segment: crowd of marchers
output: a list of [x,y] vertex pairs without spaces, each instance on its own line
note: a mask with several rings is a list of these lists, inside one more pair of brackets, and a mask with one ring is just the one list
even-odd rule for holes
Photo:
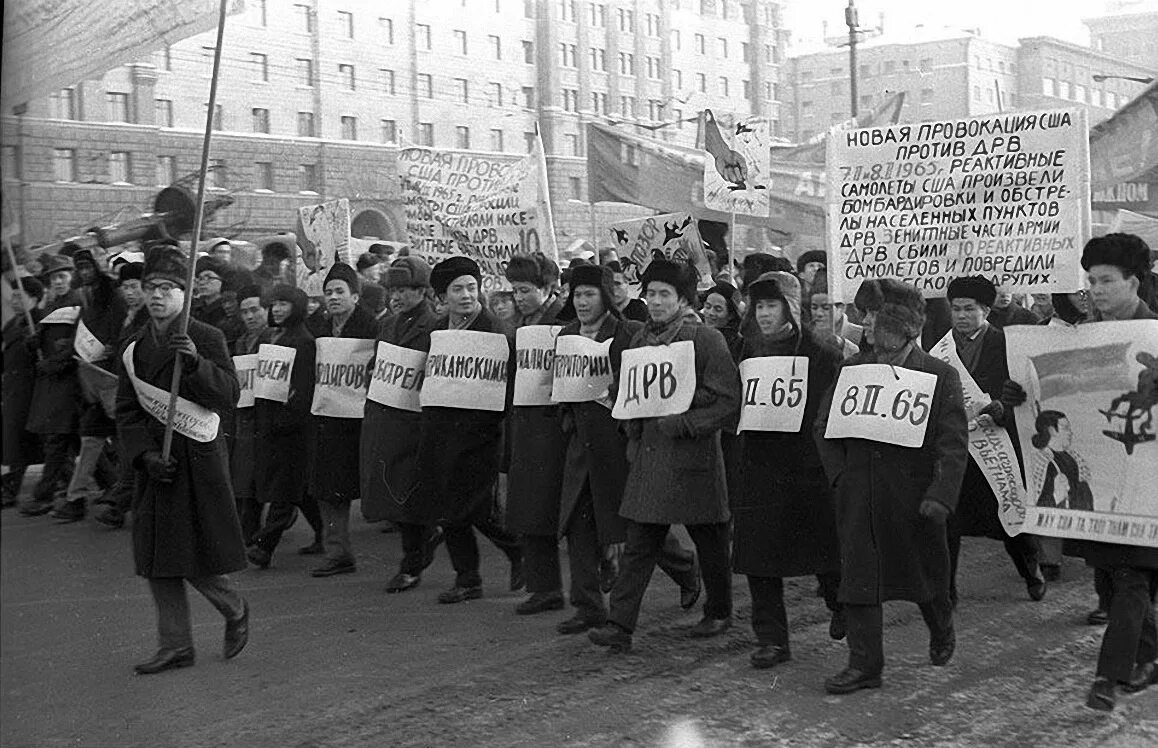
[[[753,667],[772,668],[792,658],[783,580],[813,575],[830,616],[829,635],[848,644],[848,666],[823,683],[834,695],[882,685],[882,602],[916,602],[929,629],[929,662],[946,666],[956,650],[957,571],[962,535],[1000,539],[1032,602],[1043,600],[1065,554],[1083,557],[1092,569],[1097,605],[1087,619],[1107,627],[1086,704],[1112,710],[1117,697],[1158,682],[1154,603],[1158,582],[1158,548],[1006,534],[992,489],[966,448],[971,418],[1009,429],[1026,393],[1009,377],[1003,327],[1158,318],[1152,251],[1138,236],[1113,234],[1090,240],[1081,254],[1089,291],[1017,300],[983,276],[953,278],[945,299],[925,300],[914,286],[891,279],[865,281],[847,306],[828,293],[824,252],[806,252],[795,264],[774,253],[751,253],[703,283],[692,265],[656,256],[640,274],[636,299],[613,249],[573,261],[565,270],[541,254],[511,257],[503,289],[484,296],[479,264],[461,255],[436,264],[378,245],[351,265],[335,263],[316,299],[295,287],[275,244],[252,269],[233,259],[230,242],[216,239],[194,260],[172,243],[106,255],[86,249],[38,258],[5,274],[14,312],[3,331],[4,503],[25,515],[130,527],[136,572],[148,580],[157,610],[159,650],[135,669],[143,675],[192,665],[195,659],[185,582],[206,596],[225,618],[224,656],[238,655],[249,637],[250,608],[226,574],[271,566],[283,535],[302,514],[314,539],[296,552],[321,558],[311,574],[323,578],[357,571],[349,524],[353,501],[367,520],[390,523],[401,538],[402,559],[385,592],[413,591],[443,544],[456,576],[437,602],[462,603],[484,595],[476,529],[510,559],[509,588],[529,593],[513,612],[527,616],[573,608],[556,629],[621,653],[632,647],[643,598],[657,564],[676,584],[681,607],[691,610],[703,596],[702,619],[687,631],[692,638],[717,637],[733,624],[733,574],[745,575],[752,599]],[[606,343],[616,376],[626,350],[688,341],[694,348],[695,391],[685,413],[616,421],[611,408],[619,382],[602,399],[550,405],[512,405],[500,411],[455,407],[396,408],[367,399],[362,419],[312,415],[317,340],[329,337],[366,339],[426,353],[436,330],[504,333],[514,353],[515,330],[528,325],[561,325],[560,334]],[[923,443],[916,447],[824,435],[834,388],[843,366],[886,363],[936,377]],[[798,356],[808,361],[804,419],[796,431],[737,431],[742,396],[738,365],[748,358]],[[255,353],[265,343],[294,349],[289,397],[238,408],[239,385],[232,357]],[[166,397],[180,359],[179,409],[218,415],[221,426],[207,438],[178,430],[165,456],[165,425],[149,393]],[[967,415],[958,370],[926,352],[948,333],[965,368],[990,401]],[[1045,441],[1067,428],[1057,421],[1034,424]],[[26,467],[44,464],[38,482],[23,494]],[[683,548],[671,526],[684,526],[695,548]],[[1058,463],[1059,474],[1079,483],[1078,466]],[[193,294],[192,317],[182,333],[185,294]],[[565,541],[569,579],[564,587],[560,541]]]

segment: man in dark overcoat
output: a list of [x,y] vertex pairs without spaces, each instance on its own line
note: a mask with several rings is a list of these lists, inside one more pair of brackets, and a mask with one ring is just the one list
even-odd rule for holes
[[[37,307],[44,294],[43,284],[34,277],[23,277],[11,284],[12,294],[11,298],[13,315],[3,326],[3,371],[2,386],[3,462],[9,470],[2,476],[3,506],[8,507],[16,504],[28,466],[41,461],[40,439],[26,428],[35,380],[38,342],[34,323],[43,315]],[[33,328],[29,329],[27,312],[31,315]]]
[[[136,492],[133,504],[132,540],[136,573],[148,579],[157,612],[159,648],[154,658],[136,665],[138,674],[150,674],[193,665],[195,657],[185,583],[202,593],[225,618],[224,657],[236,656],[248,640],[249,607],[225,575],[245,568],[244,549],[229,476],[227,447],[220,423],[230,420],[240,392],[235,370],[221,331],[191,318],[187,334],[180,334],[178,319],[182,313],[188,270],[183,254],[174,246],[154,248],[146,259],[143,281],[151,322],[130,338],[120,355],[124,365],[116,400],[116,420],[123,458],[136,468]],[[162,451],[172,374],[177,356],[182,356],[177,423],[196,422],[174,431],[170,459],[163,459]]]
[[917,602],[930,632],[929,656],[934,666],[946,665],[953,655],[956,640],[949,597],[949,558],[945,522],[957,503],[967,456],[967,433],[960,379],[955,369],[920,350],[918,343],[924,324],[924,302],[918,289],[897,280],[864,281],[856,296],[856,305],[865,313],[864,332],[871,348],[844,362],[845,367],[871,363],[888,364],[937,375],[922,447],[912,448],[855,438],[830,439],[824,438],[833,392],[831,387],[822,401],[815,427],[821,458],[835,493],[837,525],[841,557],[841,583],[838,599],[845,611],[849,656],[848,667],[825,682],[825,690],[836,695],[879,686],[884,665],[882,603],[891,599]]

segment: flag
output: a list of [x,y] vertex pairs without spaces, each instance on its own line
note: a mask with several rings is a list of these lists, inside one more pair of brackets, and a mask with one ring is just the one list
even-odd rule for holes
[[[1113,203],[1126,201],[1112,200],[1098,201],[1096,196],[1099,191],[1130,182],[1153,184],[1158,164],[1158,81],[1155,81],[1136,98],[1127,104],[1108,119],[1090,129],[1091,186],[1095,193],[1095,201]],[[1113,207],[1132,207],[1122,204]]]

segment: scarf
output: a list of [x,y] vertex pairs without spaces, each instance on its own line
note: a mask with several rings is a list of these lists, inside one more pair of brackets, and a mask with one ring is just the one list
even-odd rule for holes
[[676,315],[673,319],[663,323],[659,323],[649,319],[643,331],[642,342],[647,345],[666,345],[671,343],[682,328],[686,320],[685,316],[681,313]]

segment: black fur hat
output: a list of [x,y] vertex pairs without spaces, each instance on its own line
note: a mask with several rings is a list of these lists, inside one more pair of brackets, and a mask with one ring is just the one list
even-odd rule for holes
[[465,275],[474,277],[481,286],[482,276],[480,266],[473,260],[464,256],[452,256],[435,265],[431,272],[430,279],[430,284],[436,294],[445,294],[450,284],[457,278]]
[[188,264],[184,253],[177,246],[164,244],[155,246],[146,253],[142,274],[142,283],[155,278],[160,280],[169,281],[186,290],[188,279]]
[[986,307],[992,307],[996,299],[997,291],[995,285],[986,277],[978,275],[954,278],[948,285],[946,296],[948,300],[964,298],[974,299],[980,304]]
[[863,312],[876,311],[876,328],[894,332],[910,340],[920,337],[925,321],[925,302],[919,291],[913,285],[894,279],[885,278],[878,280],[867,280],[862,283],[855,296],[855,305]]
[[323,285],[323,289],[332,281],[337,280],[346,282],[348,286],[350,293],[355,294],[360,293],[361,287],[361,280],[354,268],[345,263],[335,263],[331,268],[327,274]]
[[1099,237],[1093,238],[1087,242],[1083,250],[1081,261],[1082,268],[1087,270],[1096,265],[1111,265],[1119,267],[1128,275],[1133,275],[1143,281],[1150,270],[1151,262],[1150,249],[1146,242],[1136,235],[1123,233],[1112,233]]
[[610,267],[585,264],[571,268],[568,303],[573,309],[573,298],[576,288],[582,285],[595,287],[599,289],[605,310],[617,317],[621,316],[620,312],[615,306],[612,300],[612,287],[614,274]]
[[560,272],[557,264],[542,253],[536,253],[529,255],[514,255],[509,260],[506,269],[506,279],[513,283],[517,282],[530,283],[537,287],[541,288],[553,285],[560,277]]

